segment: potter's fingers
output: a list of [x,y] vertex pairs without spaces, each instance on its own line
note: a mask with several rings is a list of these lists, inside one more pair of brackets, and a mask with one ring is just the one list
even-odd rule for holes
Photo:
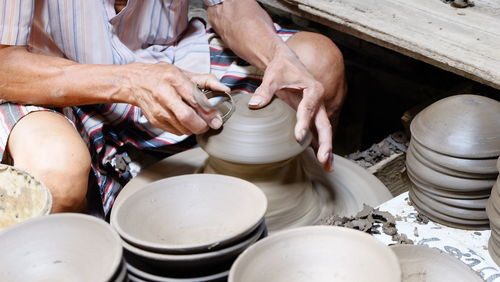
[[180,125],[189,131],[183,133],[190,134],[194,133],[197,134],[205,132],[208,128],[207,122],[204,121],[193,108],[189,106],[177,95],[171,92],[169,92],[166,103],[168,109],[172,112],[175,117],[175,119]]
[[248,104],[250,108],[261,108],[267,105],[272,99],[275,93],[278,89],[276,88],[276,84],[271,81],[269,74],[268,76],[264,76],[263,80],[261,84],[256,90],[254,94],[252,96]]
[[332,127],[328,118],[324,105],[322,105],[319,109],[315,118],[315,126],[317,130],[318,138],[318,143],[319,147],[317,153],[318,161],[322,164],[326,171],[333,171],[333,163],[332,142],[333,138],[332,131]]
[[202,119],[207,123],[210,128],[214,129],[218,129],[222,126],[223,122],[223,120],[219,112],[218,112],[214,109],[208,111],[198,106],[197,111],[197,112]]
[[149,116],[147,117],[150,123],[155,127],[163,130],[172,134],[180,136],[185,134],[189,134],[189,131],[178,122],[175,117],[170,111],[166,110],[162,111],[162,110],[155,111],[155,116]]
[[200,87],[204,89],[209,89],[217,91],[225,92],[227,93],[231,91],[231,89],[222,83],[212,74],[204,74],[200,75],[196,75],[191,79]]
[[319,103],[322,99],[323,95],[323,88],[320,83],[316,83],[318,84],[313,84],[303,90],[303,97],[297,108],[297,122],[295,128],[295,136],[298,141],[302,141],[306,134],[310,126],[311,120],[315,115],[318,109]]

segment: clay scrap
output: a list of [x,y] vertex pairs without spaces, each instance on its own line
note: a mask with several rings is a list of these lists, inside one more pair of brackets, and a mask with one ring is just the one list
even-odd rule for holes
[[407,235],[398,233],[395,216],[386,211],[381,211],[377,208],[374,208],[368,205],[364,204],[363,209],[353,217],[341,217],[337,215],[332,215],[321,220],[319,224],[326,225],[330,225],[344,227],[359,230],[371,234],[381,234],[381,232],[387,235],[392,236],[392,240],[398,244],[413,244],[414,242],[409,239]]
[[457,8],[461,8],[474,7],[475,5],[473,1],[467,0],[443,0],[441,1],[447,4],[450,4],[452,7]]

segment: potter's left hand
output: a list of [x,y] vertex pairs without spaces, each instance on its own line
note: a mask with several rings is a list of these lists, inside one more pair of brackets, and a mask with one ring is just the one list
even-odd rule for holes
[[323,85],[313,77],[301,62],[297,56],[289,49],[285,49],[272,59],[267,66],[264,73],[262,84],[255,92],[249,103],[250,108],[260,108],[268,104],[275,94],[297,110],[297,122],[294,130],[296,139],[300,141],[304,138],[309,128],[315,129],[313,133],[317,139],[313,143],[314,147],[317,152],[317,158],[327,171],[331,171],[333,159],[332,146],[332,127],[325,106],[325,93]]

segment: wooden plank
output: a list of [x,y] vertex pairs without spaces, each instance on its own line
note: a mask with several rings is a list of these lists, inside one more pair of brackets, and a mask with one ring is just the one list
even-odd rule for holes
[[475,6],[464,9],[457,9],[438,0],[278,0],[258,0],[272,7],[292,13],[393,50],[479,82],[500,89],[500,1],[494,0],[475,0]]

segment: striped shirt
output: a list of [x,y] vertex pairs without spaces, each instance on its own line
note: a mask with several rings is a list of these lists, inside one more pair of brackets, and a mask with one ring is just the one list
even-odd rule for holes
[[[76,62],[90,64],[127,64],[135,62],[151,63],[162,62],[171,63],[182,69],[198,73],[207,73],[211,72],[209,40],[211,34],[206,32],[204,24],[199,20],[188,20],[189,0],[129,0],[125,8],[116,14],[113,0],[0,0],[0,44],[4,45],[27,46],[31,52],[70,59]],[[101,195],[104,213],[108,213],[117,194],[122,189],[122,183],[131,177],[129,171],[114,173],[112,166],[117,156],[126,144],[140,149],[160,150],[167,153],[178,151],[185,142],[181,143],[187,136],[178,136],[153,127],[142,113],[141,109],[130,104],[116,103],[63,108],[57,110],[65,115],[73,123],[88,146],[92,156],[92,167]],[[44,109],[36,106],[23,106],[6,103],[0,105],[4,118],[0,117],[1,124],[6,128],[1,129],[0,146],[3,154],[9,133],[17,120],[29,112]],[[222,59],[227,57],[221,49],[216,55]],[[206,0],[206,5],[217,4],[212,0]],[[234,60],[228,58],[227,67]],[[218,74],[223,75],[222,66]],[[113,175],[118,174],[119,179]]]
[[209,51],[204,25],[198,20],[188,21],[189,0],[129,0],[126,7],[118,14],[114,10],[114,0],[0,0],[0,44],[21,46],[28,45],[31,52],[67,58],[76,62],[90,64],[127,64],[135,62],[153,63],[158,62],[169,62],[183,69],[198,73],[209,73]]

